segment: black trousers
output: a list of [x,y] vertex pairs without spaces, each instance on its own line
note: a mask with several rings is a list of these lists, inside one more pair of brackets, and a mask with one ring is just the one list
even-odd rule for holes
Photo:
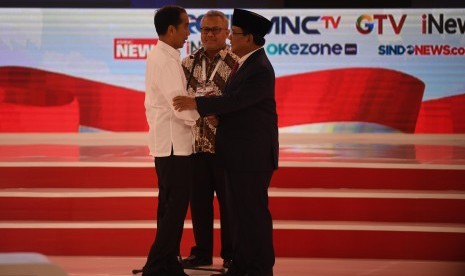
[[179,253],[182,234],[189,201],[189,197],[192,178],[192,171],[191,156],[171,156],[165,157],[155,157],[155,167],[158,179],[158,185],[159,191],[158,198],[157,221],[157,230],[155,240],[150,249],[144,269],[143,276],[150,275],[154,275],[162,271],[175,275],[183,273],[183,270],[177,259]]
[[191,250],[191,255],[209,258],[213,256],[214,207],[213,202],[215,192],[219,204],[221,233],[221,252],[220,254],[223,259],[232,259],[232,241],[231,234],[230,219],[227,211],[224,169],[219,167],[214,154],[208,153],[197,153],[193,155],[193,179],[190,200],[190,208],[192,219],[194,236],[196,245]]
[[232,220],[233,238],[233,260],[231,268],[231,275],[242,275],[247,273],[250,276],[272,276],[275,259],[272,234],[273,230],[272,217],[268,207],[268,188],[272,177],[273,171],[258,172],[244,172],[230,171],[226,170],[225,174],[226,178],[227,200],[228,206]]

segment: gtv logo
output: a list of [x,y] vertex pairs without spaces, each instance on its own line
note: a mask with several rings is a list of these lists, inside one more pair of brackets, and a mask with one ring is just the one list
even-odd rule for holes
[[[400,19],[396,19],[393,15],[389,14],[388,15],[382,14],[375,14],[373,15],[363,15],[359,16],[357,20],[355,25],[358,32],[365,35],[371,33],[375,30],[379,34],[382,35],[384,32],[384,28],[385,24],[392,29],[397,36],[401,31],[405,22],[407,15],[401,15]],[[377,30],[374,29],[377,24]]]

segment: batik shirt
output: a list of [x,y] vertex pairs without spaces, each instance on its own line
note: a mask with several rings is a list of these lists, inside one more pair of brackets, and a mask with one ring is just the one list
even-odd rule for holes
[[[205,60],[206,68],[206,78],[208,81],[214,72],[214,75],[212,80],[213,92],[214,95],[221,95],[224,89],[227,80],[231,72],[232,68],[239,58],[231,51],[229,47],[226,48],[218,52],[212,60],[211,60],[205,55],[203,47],[190,56],[183,59],[182,66],[188,83],[188,92],[190,96],[195,96],[197,88],[201,87],[204,83],[202,75],[202,60]],[[195,141],[194,150],[196,152],[202,152],[215,153],[215,142],[216,128],[208,122],[209,121],[205,118],[201,116],[193,127]],[[215,68],[218,62],[220,63],[215,73]],[[195,67],[192,71],[192,69],[195,63]],[[193,75],[191,76],[191,71]]]

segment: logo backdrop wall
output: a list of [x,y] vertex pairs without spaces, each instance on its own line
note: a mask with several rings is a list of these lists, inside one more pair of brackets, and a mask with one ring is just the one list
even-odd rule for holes
[[[465,133],[465,9],[382,9],[279,10],[267,9],[256,11],[273,21],[273,28],[264,47],[276,71],[276,97],[281,132],[393,132],[416,133]],[[144,80],[146,55],[157,42],[157,36],[153,24],[154,10],[106,9],[0,9],[0,132],[82,132],[108,130],[113,131],[145,131],[147,127],[144,106]],[[200,47],[200,21],[206,9],[189,9],[191,36],[181,52],[183,58]],[[221,10],[230,16],[233,10]]]

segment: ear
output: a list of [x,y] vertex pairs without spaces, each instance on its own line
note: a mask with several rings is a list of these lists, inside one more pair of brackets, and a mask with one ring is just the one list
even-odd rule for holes
[[248,34],[247,37],[247,42],[253,42],[253,34]]
[[173,34],[174,33],[176,29],[173,25],[169,25],[168,28],[168,30],[167,30],[169,34]]

